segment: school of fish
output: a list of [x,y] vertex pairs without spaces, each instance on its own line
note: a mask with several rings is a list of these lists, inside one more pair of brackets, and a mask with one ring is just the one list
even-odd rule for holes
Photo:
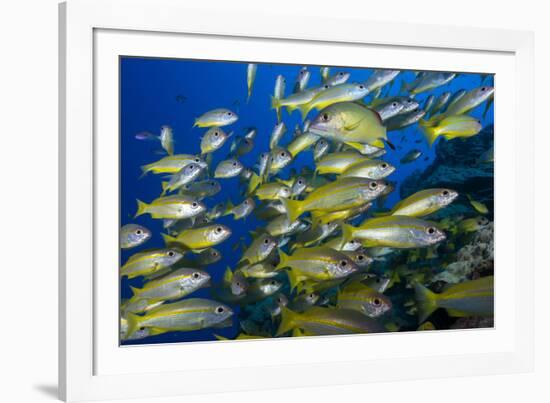
[[[162,222],[164,232],[158,235],[133,222],[120,228],[120,249],[136,251],[121,264],[120,275],[128,279],[143,277],[143,287],[132,287],[132,297],[121,302],[121,340],[139,340],[169,332],[187,332],[211,328],[213,339],[225,340],[215,330],[239,324],[237,339],[330,335],[410,330],[391,317],[397,305],[415,317],[418,330],[435,329],[428,319],[436,310],[442,309],[451,317],[480,317],[493,315],[493,275],[465,281],[436,290],[430,289],[430,271],[400,267],[377,269],[389,256],[402,255],[405,262],[437,252],[440,245],[450,248],[455,238],[473,233],[486,225],[487,206],[473,198],[445,188],[425,188],[404,198],[388,210],[379,205],[394,189],[390,175],[400,168],[384,160],[384,155],[395,150],[390,138],[403,129],[416,124],[430,148],[438,141],[452,141],[477,135],[483,128],[480,120],[467,114],[482,103],[493,103],[494,87],[482,85],[474,89],[428,96],[421,105],[416,96],[446,85],[458,76],[451,72],[416,72],[414,81],[403,82],[398,96],[383,96],[386,89],[394,85],[401,71],[378,69],[364,82],[354,82],[351,74],[327,67],[303,67],[291,85],[286,85],[289,77],[277,76],[271,94],[257,94],[253,85],[264,64],[243,65],[243,88],[247,101],[253,96],[269,97],[277,122],[271,133],[260,133],[254,127],[237,136],[230,128],[240,117],[230,108],[211,109],[196,117],[193,131],[200,131],[200,155],[178,154],[174,152],[174,134],[170,126],[162,126],[158,135],[146,132],[138,133],[136,139],[158,142],[166,154],[142,167],[143,174],[158,177],[158,198],[136,201],[135,217],[146,215]],[[429,217],[461,198],[465,198],[480,219],[433,221]],[[232,239],[232,228],[217,222],[218,218],[231,215],[237,225],[253,214],[265,224],[252,230],[250,241]],[[240,257],[236,267],[226,267],[222,282],[213,283],[211,272],[222,257],[216,246],[231,241]],[[211,205],[209,198],[223,191],[226,178],[240,178],[242,199]],[[315,166],[284,176],[280,173],[292,164],[299,153],[312,153]],[[411,300],[392,300],[387,291],[401,283],[414,291]],[[303,123],[292,130],[285,125],[285,116],[298,112]],[[399,162],[406,165],[421,157],[423,152],[413,147]],[[260,156],[255,166],[245,166],[239,159],[253,150]],[[219,153],[226,143],[231,143],[229,154],[214,166],[211,155]],[[255,147],[256,136],[268,136],[270,148],[258,151]],[[147,250],[147,242],[153,237],[163,237],[164,248]],[[195,291],[208,287],[210,298],[194,298]],[[311,74],[320,74],[321,86],[309,86]]]

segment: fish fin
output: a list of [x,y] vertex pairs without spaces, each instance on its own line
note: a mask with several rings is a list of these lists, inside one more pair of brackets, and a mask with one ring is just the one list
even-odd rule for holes
[[280,99],[277,98],[273,96],[271,96],[271,108],[277,110],[275,111],[279,111],[279,110],[281,106]]
[[140,325],[140,321],[141,317],[135,314],[128,312],[126,317],[128,325],[128,326],[126,334],[126,338],[130,337],[132,335],[139,329]]
[[224,272],[223,281],[224,283],[229,285],[230,284],[231,284],[233,277],[233,273],[230,268],[229,265]]
[[283,306],[281,309],[281,322],[275,336],[279,336],[292,330],[296,325],[296,319],[298,314]]
[[294,222],[303,212],[303,202],[299,200],[282,199],[283,205],[284,205],[287,212],[287,215],[290,221],[290,222]]
[[430,147],[432,146],[439,136],[439,133],[436,127],[428,127],[422,126],[422,131]]
[[146,209],[147,211],[148,204],[143,202],[138,199],[136,199],[137,203],[137,211],[134,217],[134,218],[144,214],[146,214]]
[[380,217],[387,216],[392,214],[391,210],[387,210],[385,211],[373,212],[373,217]]
[[162,191],[161,193],[161,197],[165,195],[168,190],[169,182],[161,182]]
[[167,234],[161,234],[162,237],[164,241],[167,246],[171,244],[177,243],[177,238],[171,236]]
[[286,267],[287,267],[287,263],[289,259],[289,256],[280,249],[278,249],[279,257],[279,263],[276,267],[275,270],[280,270]]
[[344,244],[354,238],[353,237],[353,236],[355,229],[356,228],[351,225],[347,224],[342,224],[342,239]]
[[233,202],[232,204],[231,200],[228,200],[226,204],[225,210],[222,216],[226,216],[231,214],[233,213],[232,211],[234,207]]
[[342,128],[347,131],[351,131],[355,129],[359,126],[363,119],[359,119],[358,121],[350,124],[351,125],[345,126]]
[[378,140],[380,140],[384,143],[388,145],[388,147],[392,150],[396,150],[396,148],[394,144],[387,139],[385,138],[381,138]]
[[471,314],[465,313],[465,312],[453,309],[446,309],[447,312],[449,316],[454,317],[464,317],[471,316]]
[[262,182],[262,178],[258,175],[255,173],[253,171],[249,181],[249,184],[247,192],[248,195],[252,194],[261,184]]
[[199,121],[198,117],[197,119],[196,117],[194,123],[192,127],[201,127]]
[[423,322],[438,308],[437,303],[437,295],[419,283],[414,284],[417,303],[418,315],[419,319],[419,323]]
[[305,103],[307,104],[303,104],[299,105],[297,109],[300,111],[302,119],[302,121],[305,121],[307,116],[312,109],[310,103]]
[[299,284],[303,281],[303,276],[300,276],[298,272],[292,269],[287,271],[287,275],[289,280],[290,288],[291,291],[295,289],[297,289],[298,294],[299,292],[300,294],[304,287]]
[[130,286],[130,288],[133,293],[134,297],[137,297],[141,291],[142,290],[136,287]]

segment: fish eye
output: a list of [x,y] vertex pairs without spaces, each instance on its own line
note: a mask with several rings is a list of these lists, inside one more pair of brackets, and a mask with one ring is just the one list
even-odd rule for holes
[[232,166],[233,164],[233,167],[235,167],[237,166],[237,162],[233,162]]
[[200,276],[201,275],[197,272],[194,272],[192,275],[192,276],[194,279],[198,279]]
[[135,231],[136,235],[141,235],[142,234],[142,230],[140,229],[138,229]]
[[361,89],[361,90],[365,88],[363,85],[359,85],[359,89]]
[[369,186],[373,189],[376,189],[378,185],[376,182],[371,182]]
[[219,313],[220,314],[224,312],[225,310],[223,306],[218,306],[216,309],[216,313]]
[[340,266],[343,267],[347,266],[347,262],[346,260],[342,260],[340,263]]
[[189,165],[189,170],[192,170],[196,167],[192,164]]
[[199,163],[200,161],[199,157],[198,159],[197,157],[195,160],[196,163]]
[[382,169],[384,169],[388,167],[387,163],[382,163],[381,166]]
[[314,292],[313,294],[312,292],[309,296],[309,298],[313,299],[315,296]]
[[175,252],[173,251],[168,251],[167,255],[170,257],[171,257],[175,256]]
[[198,203],[197,202],[193,202],[192,204],[192,208],[194,208],[198,207]]
[[273,280],[269,283],[274,286],[278,284],[277,283],[275,280]]
[[212,186],[215,186],[216,184],[216,182],[210,182],[211,187]]
[[285,152],[281,152],[280,155],[281,157],[285,157],[286,155],[286,153]]
[[375,298],[373,301],[374,305],[378,306],[378,304],[379,306],[381,302],[379,298]]
[[442,193],[443,196],[445,196],[449,195],[449,191],[448,190],[444,190]]
[[329,115],[326,113],[322,115],[322,120],[325,121],[325,122],[329,120]]
[[356,242],[356,240],[352,240],[348,242],[351,244],[354,245]]
[[358,254],[357,259],[360,261],[364,260],[364,256],[363,255],[359,255]]
[[435,233],[436,231],[437,230],[433,227],[428,227],[426,231],[427,231],[427,233],[431,235]]
[[269,238],[265,238],[264,240],[264,244],[267,244],[265,245],[269,244]]
[[248,200],[245,200],[243,203],[246,205],[248,205]]
[[392,105],[393,107],[397,107],[398,104],[395,102],[393,102]]
[[232,116],[232,112],[227,112],[227,116]]
[[221,233],[223,231],[222,227],[216,227],[215,231],[218,233]]
[[487,90],[487,88],[485,87],[481,87],[480,91],[481,90],[483,92]]
[[330,87],[330,86],[326,84],[322,87],[325,89],[331,88]]
[[341,72],[337,74],[340,76],[340,77],[344,75],[344,74],[345,73]]
[[144,331],[145,329],[145,327],[141,327],[140,326],[139,331]]
[[298,180],[297,184],[298,183],[300,185],[302,185],[303,181],[302,183],[302,180]]
[[217,137],[219,134],[216,130],[214,133],[214,137],[215,135]]

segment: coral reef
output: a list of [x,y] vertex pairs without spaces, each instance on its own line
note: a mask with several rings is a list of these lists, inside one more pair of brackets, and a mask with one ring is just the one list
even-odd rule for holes
[[432,282],[436,282],[441,281],[454,284],[469,279],[473,279],[484,276],[493,274],[494,256],[494,224],[491,222],[472,236],[472,240],[459,250],[456,255],[456,261],[447,265],[443,271],[432,278]]

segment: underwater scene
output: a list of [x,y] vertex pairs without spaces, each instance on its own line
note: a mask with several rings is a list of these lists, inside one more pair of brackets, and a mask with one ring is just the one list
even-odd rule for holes
[[493,328],[494,277],[493,246],[494,182],[494,78],[493,74],[302,65],[132,57],[120,57],[120,341],[121,345],[479,328]]

